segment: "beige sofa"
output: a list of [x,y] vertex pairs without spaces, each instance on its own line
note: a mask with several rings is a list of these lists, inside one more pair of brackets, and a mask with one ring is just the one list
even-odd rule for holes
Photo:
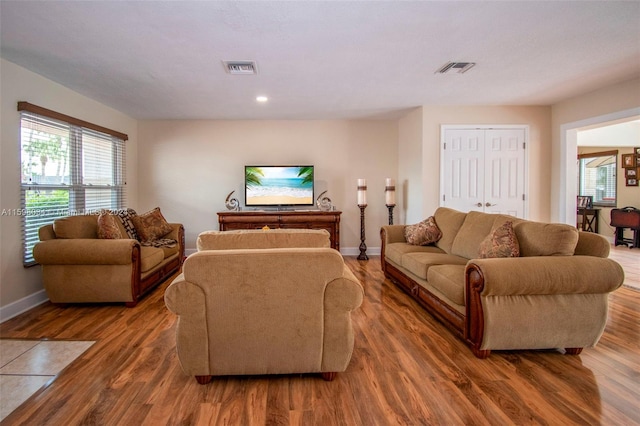
[[[607,258],[610,246],[606,239],[597,234],[582,232],[568,225],[527,221],[504,215],[475,212],[465,213],[446,208],[438,208],[434,214],[435,221],[443,236],[435,243],[424,246],[407,244],[404,225],[383,226],[381,230],[382,246],[382,268],[386,276],[415,298],[423,307],[449,327],[469,344],[477,357],[484,358],[493,350],[564,348],[567,353],[578,354],[585,347],[595,346],[602,334],[607,320],[608,295],[624,282],[624,272],[619,264]],[[511,220],[520,251],[520,257],[496,258],[478,258],[480,245],[494,229]]]
[[[109,239],[98,239],[97,215],[78,215],[55,220],[53,224],[44,226],[39,231],[40,241],[34,246],[33,253],[35,261],[42,265],[43,283],[50,301],[58,304],[108,302],[123,302],[129,307],[135,306],[143,295],[180,269],[184,256],[184,227],[180,224],[169,224],[172,230],[162,238],[176,240],[177,244],[170,248],[143,246],[137,240],[129,238]],[[122,235],[126,235],[126,230],[121,222],[116,221]]]
[[200,384],[208,383],[213,376],[306,373],[321,373],[325,380],[332,380],[338,372],[345,371],[351,359],[354,342],[350,313],[362,304],[364,289],[345,264],[339,252],[329,247],[329,233],[324,230],[278,230],[211,231],[198,236],[198,252],[191,255],[185,261],[182,272],[165,291],[165,303],[169,310],[178,315],[176,335],[178,356],[185,374],[194,376]]

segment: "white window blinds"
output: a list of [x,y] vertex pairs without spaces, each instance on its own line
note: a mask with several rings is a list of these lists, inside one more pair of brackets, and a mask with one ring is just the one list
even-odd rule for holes
[[118,209],[126,206],[125,135],[119,134],[113,135],[82,126],[83,122],[79,124],[70,122],[79,120],[64,120],[66,116],[53,113],[63,119],[53,118],[27,110],[21,110],[21,188],[23,247],[23,260],[25,265],[35,264],[32,254],[33,247],[38,240],[38,231],[41,226],[51,223],[57,218],[72,215],[97,213],[102,209]]

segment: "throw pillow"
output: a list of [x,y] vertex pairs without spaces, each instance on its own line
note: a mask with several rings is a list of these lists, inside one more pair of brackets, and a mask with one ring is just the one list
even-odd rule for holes
[[520,257],[519,244],[517,240],[516,235],[513,229],[513,221],[508,221],[496,228],[481,242],[479,252],[479,258]]
[[429,218],[417,224],[406,226],[404,232],[407,243],[414,245],[428,245],[437,242],[442,236],[442,232],[438,227],[433,216],[430,216]]
[[162,214],[158,206],[154,209],[141,215],[132,216],[132,220],[140,240],[144,242],[157,240],[172,231],[172,227],[168,223]]
[[134,209],[128,208],[126,209],[118,209],[115,213],[119,218],[123,225],[127,234],[128,238],[131,239],[140,240],[138,235],[134,224],[132,218],[137,215],[136,211]]
[[106,210],[101,210],[98,216],[97,221],[97,230],[98,238],[103,239],[118,239],[122,238],[120,230],[112,214],[111,214]]

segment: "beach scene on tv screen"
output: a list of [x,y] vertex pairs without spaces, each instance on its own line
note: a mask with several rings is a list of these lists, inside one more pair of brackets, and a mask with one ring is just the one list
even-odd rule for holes
[[245,167],[245,173],[246,195],[246,205],[313,205],[313,167],[270,167]]

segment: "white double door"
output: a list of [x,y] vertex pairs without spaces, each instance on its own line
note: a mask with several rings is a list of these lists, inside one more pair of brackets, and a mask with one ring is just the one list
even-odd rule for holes
[[441,205],[465,212],[472,210],[493,213],[503,213],[522,218],[525,218],[526,139],[528,131],[526,127],[508,128],[455,128],[443,125],[442,131],[441,160]]

